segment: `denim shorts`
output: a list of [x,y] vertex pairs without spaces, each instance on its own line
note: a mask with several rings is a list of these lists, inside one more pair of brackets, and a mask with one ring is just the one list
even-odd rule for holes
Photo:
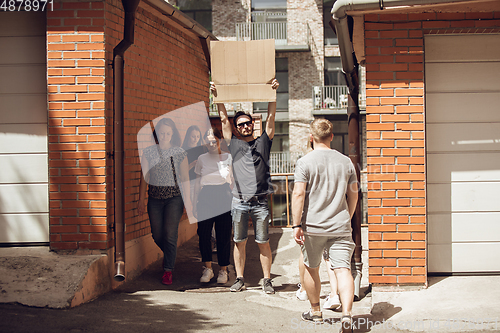
[[246,201],[233,197],[232,202],[232,208],[231,212],[233,224],[234,240],[236,243],[245,241],[248,237],[248,227],[249,217],[251,217],[253,223],[256,242],[262,244],[269,242],[269,227],[270,215],[267,197],[252,201]]
[[342,236],[338,237],[309,235],[305,235],[304,245],[301,245],[305,265],[311,268],[315,268],[320,265],[322,256],[324,256],[324,250],[328,251],[328,257],[331,269],[340,268],[351,268],[351,259],[355,246],[351,236]]

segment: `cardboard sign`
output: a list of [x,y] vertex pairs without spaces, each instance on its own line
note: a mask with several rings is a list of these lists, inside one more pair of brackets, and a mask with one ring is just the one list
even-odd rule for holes
[[211,58],[212,80],[216,84],[218,97],[214,97],[214,103],[233,102],[259,102],[276,101],[276,91],[272,89],[270,82],[275,78],[275,44],[273,39],[266,40],[238,41],[211,41],[210,45],[211,49]]

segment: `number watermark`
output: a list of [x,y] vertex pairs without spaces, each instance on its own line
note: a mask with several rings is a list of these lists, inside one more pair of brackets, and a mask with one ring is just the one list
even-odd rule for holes
[[53,11],[54,7],[53,0],[0,0],[1,4],[0,6],[0,10],[13,12],[14,11],[36,11],[34,12],[43,11]]

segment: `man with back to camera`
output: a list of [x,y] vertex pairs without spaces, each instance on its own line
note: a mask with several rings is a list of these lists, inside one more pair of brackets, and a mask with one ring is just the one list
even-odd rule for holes
[[320,299],[321,283],[319,275],[319,267],[324,249],[329,249],[329,261],[338,282],[338,290],[342,306],[342,332],[352,332],[351,326],[352,322],[351,313],[354,296],[354,283],[350,268],[351,259],[355,245],[352,239],[351,219],[354,213],[358,197],[358,184],[354,166],[348,157],[330,148],[330,144],[333,139],[332,126],[331,122],[325,119],[315,119],[310,126],[310,139],[314,146],[314,150],[297,161],[294,178],[295,182],[292,197],[292,210],[294,239],[300,246],[303,254],[306,271],[304,275],[304,284],[311,306],[311,310],[302,314],[302,320],[322,323],[322,314],[320,306]]
[[[233,159],[232,167],[234,180],[232,208],[232,215],[235,247],[233,252],[236,274],[236,279],[230,289],[235,292],[245,290],[244,273],[246,254],[246,244],[248,236],[248,219],[252,218],[256,241],[260,251],[260,260],[264,276],[262,288],[266,294],[275,294],[270,275],[272,260],[272,254],[269,242],[269,223],[270,215],[267,196],[272,192],[269,164],[270,152],[275,129],[276,102],[269,102],[265,130],[259,138],[254,138],[254,125],[251,115],[241,111],[237,112],[232,120],[240,139],[233,135],[232,127],[223,103],[217,103],[222,125],[223,135]],[[274,78],[271,82],[272,89],[277,90],[280,84]],[[211,90],[214,96],[218,96],[215,84],[211,82]]]

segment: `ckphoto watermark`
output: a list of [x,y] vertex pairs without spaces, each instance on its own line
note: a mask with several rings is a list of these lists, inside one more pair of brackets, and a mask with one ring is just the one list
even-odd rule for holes
[[36,12],[41,11],[54,11],[54,5],[53,0],[0,0],[0,11],[9,12],[19,11],[23,11],[27,12],[32,11]]
[[[364,317],[354,317],[352,324],[353,331],[359,330],[362,331],[369,331],[373,328],[384,331],[393,330],[406,330],[426,332],[427,331],[472,331],[498,329],[498,318],[458,318],[410,320],[404,321],[380,320],[376,320]],[[299,318],[292,318],[290,328],[293,330],[334,330],[336,333],[341,327],[341,322],[332,318],[326,319],[322,322],[310,322],[304,321]]]

